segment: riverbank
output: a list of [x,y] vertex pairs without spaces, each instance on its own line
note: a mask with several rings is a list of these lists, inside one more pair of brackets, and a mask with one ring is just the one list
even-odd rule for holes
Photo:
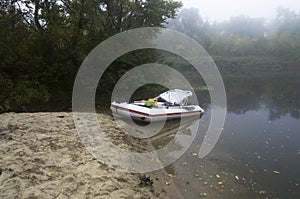
[[[81,143],[76,131],[72,117],[72,113],[61,112],[49,113],[5,113],[0,115],[0,198],[168,198],[168,190],[170,186],[164,188],[163,184],[164,180],[162,176],[168,176],[160,171],[147,175],[125,173],[112,169],[98,161],[89,154],[83,144]],[[112,120],[109,115],[99,114],[99,120],[106,121],[101,123],[106,125],[108,134],[115,138],[115,142],[123,142],[122,147],[128,148],[132,147],[130,143],[126,143],[126,139],[120,139],[117,131],[110,128]]]

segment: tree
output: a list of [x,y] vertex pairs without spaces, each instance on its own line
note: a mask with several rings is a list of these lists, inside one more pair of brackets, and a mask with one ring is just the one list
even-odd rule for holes
[[250,39],[264,37],[265,32],[264,21],[263,19],[259,18],[252,18],[245,16],[239,16],[237,17],[231,17],[229,21],[225,23],[225,30],[226,34],[231,34],[236,36],[243,37]]
[[187,9],[182,9],[179,13],[175,20],[170,20],[168,27],[168,28],[176,30],[185,34],[191,37],[197,41],[207,49],[211,46],[214,39],[210,31],[210,24],[201,17],[199,13],[199,10],[194,8],[191,8]]
[[[5,102],[11,110],[18,110],[22,109],[26,110],[34,102],[38,104],[44,102],[57,102],[59,100],[67,101],[70,106],[72,88],[76,73],[82,61],[92,49],[102,41],[119,32],[133,28],[149,26],[164,26],[168,18],[174,18],[182,3],[170,0],[66,0],[3,0],[0,5],[0,42],[1,50],[0,77],[4,79],[0,82],[1,86],[0,99],[1,104]],[[136,56],[127,56],[117,63],[118,67],[113,66],[117,71],[107,75],[112,76],[123,73],[125,69],[129,69],[126,63],[131,62],[139,63],[141,60]],[[110,85],[114,83],[110,81]],[[6,88],[5,93],[3,88]]]

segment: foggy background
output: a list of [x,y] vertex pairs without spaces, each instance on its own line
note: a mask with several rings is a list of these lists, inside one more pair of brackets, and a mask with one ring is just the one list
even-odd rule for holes
[[262,0],[264,1],[258,0],[228,0],[224,1],[214,0],[182,0],[183,4],[183,8],[198,8],[201,16],[207,19],[211,22],[216,21],[220,22],[228,19],[233,16],[244,15],[257,18],[258,17],[262,17],[268,19],[273,19],[276,15],[276,10],[280,7],[288,8],[292,10],[300,10],[300,1],[294,0]]

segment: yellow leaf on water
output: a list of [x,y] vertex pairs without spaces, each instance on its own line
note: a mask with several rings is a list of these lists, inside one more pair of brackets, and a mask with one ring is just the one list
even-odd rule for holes
[[165,184],[167,185],[169,185],[173,182],[171,181],[166,181]]
[[168,177],[173,178],[174,176],[170,173],[169,172]]
[[202,196],[207,196],[207,193],[204,192],[204,193],[199,194]]
[[220,175],[216,174],[216,178],[219,179],[221,178]]

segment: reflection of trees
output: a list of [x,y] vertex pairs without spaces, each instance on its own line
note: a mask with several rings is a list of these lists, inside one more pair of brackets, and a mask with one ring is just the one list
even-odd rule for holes
[[[260,103],[259,96],[261,96],[263,92],[261,87],[256,85],[258,85],[262,83],[258,81],[252,81],[252,79],[249,79],[249,81],[245,81],[245,79],[239,78],[231,78],[229,79],[224,81],[225,85],[227,97],[228,101],[227,100],[227,105],[228,111],[233,112],[237,114],[242,114],[248,111],[249,110],[258,110],[260,107]],[[253,82],[248,82],[251,81]]]
[[224,79],[226,90],[228,102],[228,111],[233,112],[237,114],[242,114],[250,110],[257,110],[263,108],[267,108],[269,111],[269,119],[273,120],[282,116],[288,114],[295,118],[300,118],[300,79],[295,75],[276,75],[278,76],[256,77],[250,77],[252,78],[244,77],[236,78]]
[[300,82],[299,78],[296,77],[298,76],[290,76],[288,77],[283,77],[275,79],[272,79],[268,85],[269,85],[266,90],[266,96],[268,104],[268,108],[270,113],[270,119],[273,120],[283,115],[289,114],[293,117],[298,119],[300,115],[300,92],[299,85],[300,87]]

